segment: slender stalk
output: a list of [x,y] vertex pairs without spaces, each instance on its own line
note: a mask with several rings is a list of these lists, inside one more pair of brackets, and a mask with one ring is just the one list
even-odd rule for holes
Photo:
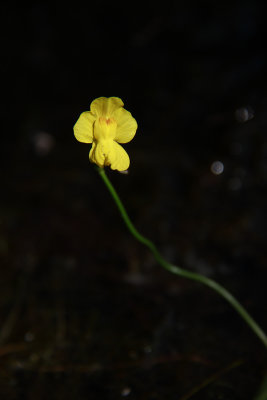
[[186,278],[200,282],[216,291],[219,294],[237,311],[262,342],[267,349],[267,336],[256,322],[236,299],[233,295],[222,286],[213,280],[195,272],[188,271],[180,267],[171,264],[164,259],[159,252],[153,242],[148,239],[139,233],[134,226],[129,217],[116,191],[105,173],[104,168],[97,167],[99,174],[104,182],[117,206],[122,217],[127,227],[133,236],[140,242],[149,248],[160,265],[164,268],[172,273],[180,276]]

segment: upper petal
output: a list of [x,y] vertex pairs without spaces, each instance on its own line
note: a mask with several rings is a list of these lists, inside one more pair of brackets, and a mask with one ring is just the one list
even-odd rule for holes
[[111,139],[113,140],[116,134],[117,124],[114,118],[110,118],[106,119],[105,117],[100,117],[96,119],[94,126],[94,130],[93,135],[94,133],[94,139],[98,141],[103,140]]
[[112,97],[108,98],[104,97],[99,97],[92,102],[90,108],[91,112],[97,116],[98,117],[103,117],[107,118],[111,117],[113,113],[124,105],[121,99],[117,97]]
[[135,135],[137,128],[137,124],[136,120],[132,117],[131,113],[123,108],[119,108],[121,109],[118,109],[114,112],[113,117],[116,121],[117,123],[117,127],[116,131],[115,140],[120,143],[126,143],[132,140]]
[[93,141],[93,125],[96,118],[91,112],[87,111],[82,113],[74,126],[74,134],[77,140],[84,143],[92,143]]

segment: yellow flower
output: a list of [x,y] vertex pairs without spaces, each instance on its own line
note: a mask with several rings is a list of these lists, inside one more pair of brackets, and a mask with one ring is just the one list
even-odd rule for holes
[[77,140],[84,143],[92,143],[92,147],[89,154],[89,158],[91,162],[95,163],[100,167],[109,166],[114,170],[123,171],[129,169],[130,161],[128,154],[118,143],[126,143],[132,140],[135,135],[137,128],[137,123],[130,113],[123,108],[123,103],[121,99],[116,97],[101,97],[96,99],[91,103],[90,110],[82,113],[74,126],[74,134]]

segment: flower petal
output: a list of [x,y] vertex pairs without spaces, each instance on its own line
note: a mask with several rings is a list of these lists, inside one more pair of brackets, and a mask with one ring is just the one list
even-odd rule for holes
[[112,148],[108,154],[107,159],[108,157],[108,164],[105,165],[110,165],[111,169],[120,171],[124,171],[128,169],[130,164],[130,160],[128,155],[126,151],[117,142],[113,141],[113,144]]
[[89,153],[89,160],[93,163],[97,164],[100,167],[104,167],[105,163],[105,159],[106,157],[103,151],[103,145],[102,147],[101,143],[93,142],[92,148],[91,149]]
[[77,140],[84,143],[92,143],[93,141],[93,124],[96,118],[92,113],[87,111],[82,113],[74,126],[74,134]]
[[90,162],[95,163],[96,163],[95,156],[95,148],[96,144],[97,143],[93,142],[91,149],[89,153],[89,158]]
[[114,170],[123,171],[128,169],[130,164],[130,160],[128,155],[126,151],[116,142],[111,140],[106,141],[94,142],[91,150],[89,154],[89,158],[91,162],[96,163],[99,167],[110,166]]
[[136,120],[132,117],[131,113],[123,108],[119,108],[121,109],[118,109],[114,112],[113,117],[116,121],[117,123],[116,137],[113,139],[120,143],[126,143],[132,140],[135,135],[137,128],[137,124]]
[[112,97],[108,98],[104,97],[99,97],[92,102],[90,108],[91,112],[97,116],[98,117],[103,117],[107,118],[111,117],[115,110],[119,109],[120,108],[124,105],[121,99],[117,97]]
[[94,139],[97,141],[109,140],[113,140],[116,134],[117,125],[116,121],[112,118],[107,119],[103,117],[100,117],[96,119],[94,126],[94,130],[93,135],[94,133]]

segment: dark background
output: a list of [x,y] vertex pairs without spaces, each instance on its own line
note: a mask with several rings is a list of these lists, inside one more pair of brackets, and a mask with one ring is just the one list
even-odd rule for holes
[[[132,399],[255,399],[266,372],[266,351],[258,339],[224,300],[207,288],[171,275],[157,264],[147,250],[134,240],[126,230],[110,197],[88,159],[89,146],[75,141],[72,129],[81,112],[89,109],[92,100],[100,96],[120,96],[139,124],[134,141],[124,146],[130,156],[131,164],[128,176],[107,170],[137,228],[154,241],[167,260],[210,277],[225,285],[267,331],[266,302],[266,175],[267,169],[266,22],[265,3],[257,1],[202,1],[126,3],[49,4],[36,1],[27,5],[5,2],[1,4],[1,131],[1,164],[0,243],[1,270],[0,291],[0,392],[2,399],[117,399],[121,397]],[[212,164],[219,160],[225,169],[218,176],[212,170]]]

